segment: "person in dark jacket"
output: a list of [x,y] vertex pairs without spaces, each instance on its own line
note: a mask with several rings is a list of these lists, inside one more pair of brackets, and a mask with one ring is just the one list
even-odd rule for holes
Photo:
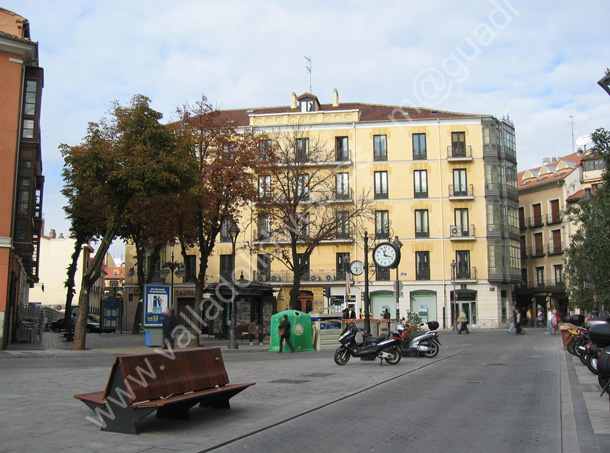
[[284,340],[291,349],[294,354],[295,349],[290,340],[291,328],[291,324],[286,314],[284,314],[283,319],[279,325],[280,341],[279,352],[282,353],[282,347]]
[[168,345],[174,350],[174,344],[173,331],[176,326],[176,318],[173,313],[172,309],[167,309],[164,317],[162,326],[163,342],[163,349],[167,349]]

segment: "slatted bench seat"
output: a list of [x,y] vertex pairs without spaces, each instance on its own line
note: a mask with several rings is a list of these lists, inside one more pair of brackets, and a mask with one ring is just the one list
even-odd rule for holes
[[96,418],[88,419],[101,426],[101,430],[131,434],[138,434],[138,422],[146,416],[156,411],[156,418],[189,419],[188,410],[198,403],[200,407],[223,408],[230,409],[229,399],[255,383],[230,384],[221,353],[219,348],[181,351],[174,350],[144,354],[120,356],[115,358],[106,388],[102,391],[74,395],[74,398],[81,400],[96,413]]

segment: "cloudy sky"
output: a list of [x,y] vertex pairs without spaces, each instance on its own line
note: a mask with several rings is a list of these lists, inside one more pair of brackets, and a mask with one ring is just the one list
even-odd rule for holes
[[610,12],[605,1],[530,1],[506,0],[457,2],[445,0],[375,1],[236,1],[174,0],[170,1],[4,0],[0,6],[26,17],[30,22],[32,39],[40,44],[40,62],[45,70],[42,122],[43,155],[46,180],[44,207],[46,227],[67,233],[69,226],[62,213],[60,143],[78,144],[85,133],[87,122],[100,119],[115,99],[123,103],[137,92],[152,98],[154,107],[170,121],[176,106],[205,95],[220,108],[289,105],[291,92],[302,93],[310,88],[305,56],[313,58],[313,90],[323,103],[331,102],[333,87],[339,90],[341,101],[410,105],[510,117],[516,127],[519,170],[539,166],[543,158],[572,153],[572,116],[576,138],[600,127],[610,128],[610,98],[596,83],[610,64]]

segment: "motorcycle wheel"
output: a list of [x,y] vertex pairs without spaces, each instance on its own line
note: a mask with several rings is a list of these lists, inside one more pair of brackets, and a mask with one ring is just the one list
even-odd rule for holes
[[390,353],[394,357],[390,358],[385,358],[386,362],[391,365],[395,365],[399,363],[401,359],[402,356],[398,348],[394,347],[389,351],[384,351]]
[[606,385],[610,379],[610,375],[606,375],[601,373],[598,373],[598,383],[602,389],[605,388]]
[[440,349],[438,344],[434,341],[431,341],[425,345],[430,348],[430,351],[423,352],[424,355],[429,358],[433,358],[437,356]]
[[574,344],[574,355],[575,355],[580,358],[583,355],[584,351],[579,349],[579,346],[583,345],[585,343],[580,339],[575,339],[573,340]]
[[578,356],[582,364],[586,366],[590,355],[588,350],[583,351],[585,352],[581,351],[581,354]]
[[593,354],[588,354],[588,359],[586,365],[590,372],[597,376],[599,373],[597,368],[598,362],[597,356]]
[[573,337],[569,342],[566,348],[568,352],[572,355],[576,355],[575,349],[576,341]]
[[343,365],[347,364],[350,358],[350,354],[348,350],[344,348],[338,348],[334,355],[334,360],[337,365]]

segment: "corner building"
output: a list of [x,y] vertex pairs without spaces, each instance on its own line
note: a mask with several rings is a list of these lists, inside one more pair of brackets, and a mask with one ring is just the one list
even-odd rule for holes
[[[335,89],[333,104],[321,104],[315,95],[307,93],[297,97],[293,92],[291,106],[224,110],[223,114],[241,129],[252,127],[271,134],[297,127],[311,140],[321,140],[334,150],[341,174],[337,176],[337,202],[353,203],[353,196],[363,191],[370,194],[374,218],[365,223],[371,253],[375,244],[394,240],[396,235],[402,243],[401,260],[397,270],[369,269],[371,313],[377,319],[387,307],[394,318],[414,311],[427,320],[438,320],[441,326],[451,327],[462,307],[467,310],[472,325],[484,328],[496,327],[505,320],[512,302],[514,284],[521,281],[514,127],[510,121],[489,116],[417,108],[357,103],[340,103]],[[351,227],[338,232],[335,239],[323,242],[311,256],[309,271],[301,280],[302,311],[341,309],[345,302],[347,264],[355,260],[364,261],[364,238]],[[276,310],[281,311],[288,307],[292,273],[276,260],[248,253],[248,244],[263,242],[265,225],[258,219],[254,204],[237,220],[242,230],[237,241],[236,265],[248,280],[272,286],[277,297]],[[231,250],[230,238],[221,234],[208,268],[208,284],[218,281],[221,273],[227,273]],[[364,278],[363,274],[357,277],[351,276],[349,304],[354,305],[357,313],[363,310]],[[238,326],[266,313],[264,309],[238,310]],[[401,288],[397,298],[393,288],[397,279]],[[330,287],[331,299],[324,296],[324,287]],[[178,290],[174,305],[181,307]],[[190,284],[177,282],[179,289]]]
[[43,184],[40,133],[40,106],[43,81],[43,69],[38,66],[38,44],[31,41],[29,22],[21,16],[0,8],[0,163],[0,238],[0,344],[4,348],[15,339],[20,310],[28,303],[29,290],[38,280],[38,257],[42,219],[42,204]]

